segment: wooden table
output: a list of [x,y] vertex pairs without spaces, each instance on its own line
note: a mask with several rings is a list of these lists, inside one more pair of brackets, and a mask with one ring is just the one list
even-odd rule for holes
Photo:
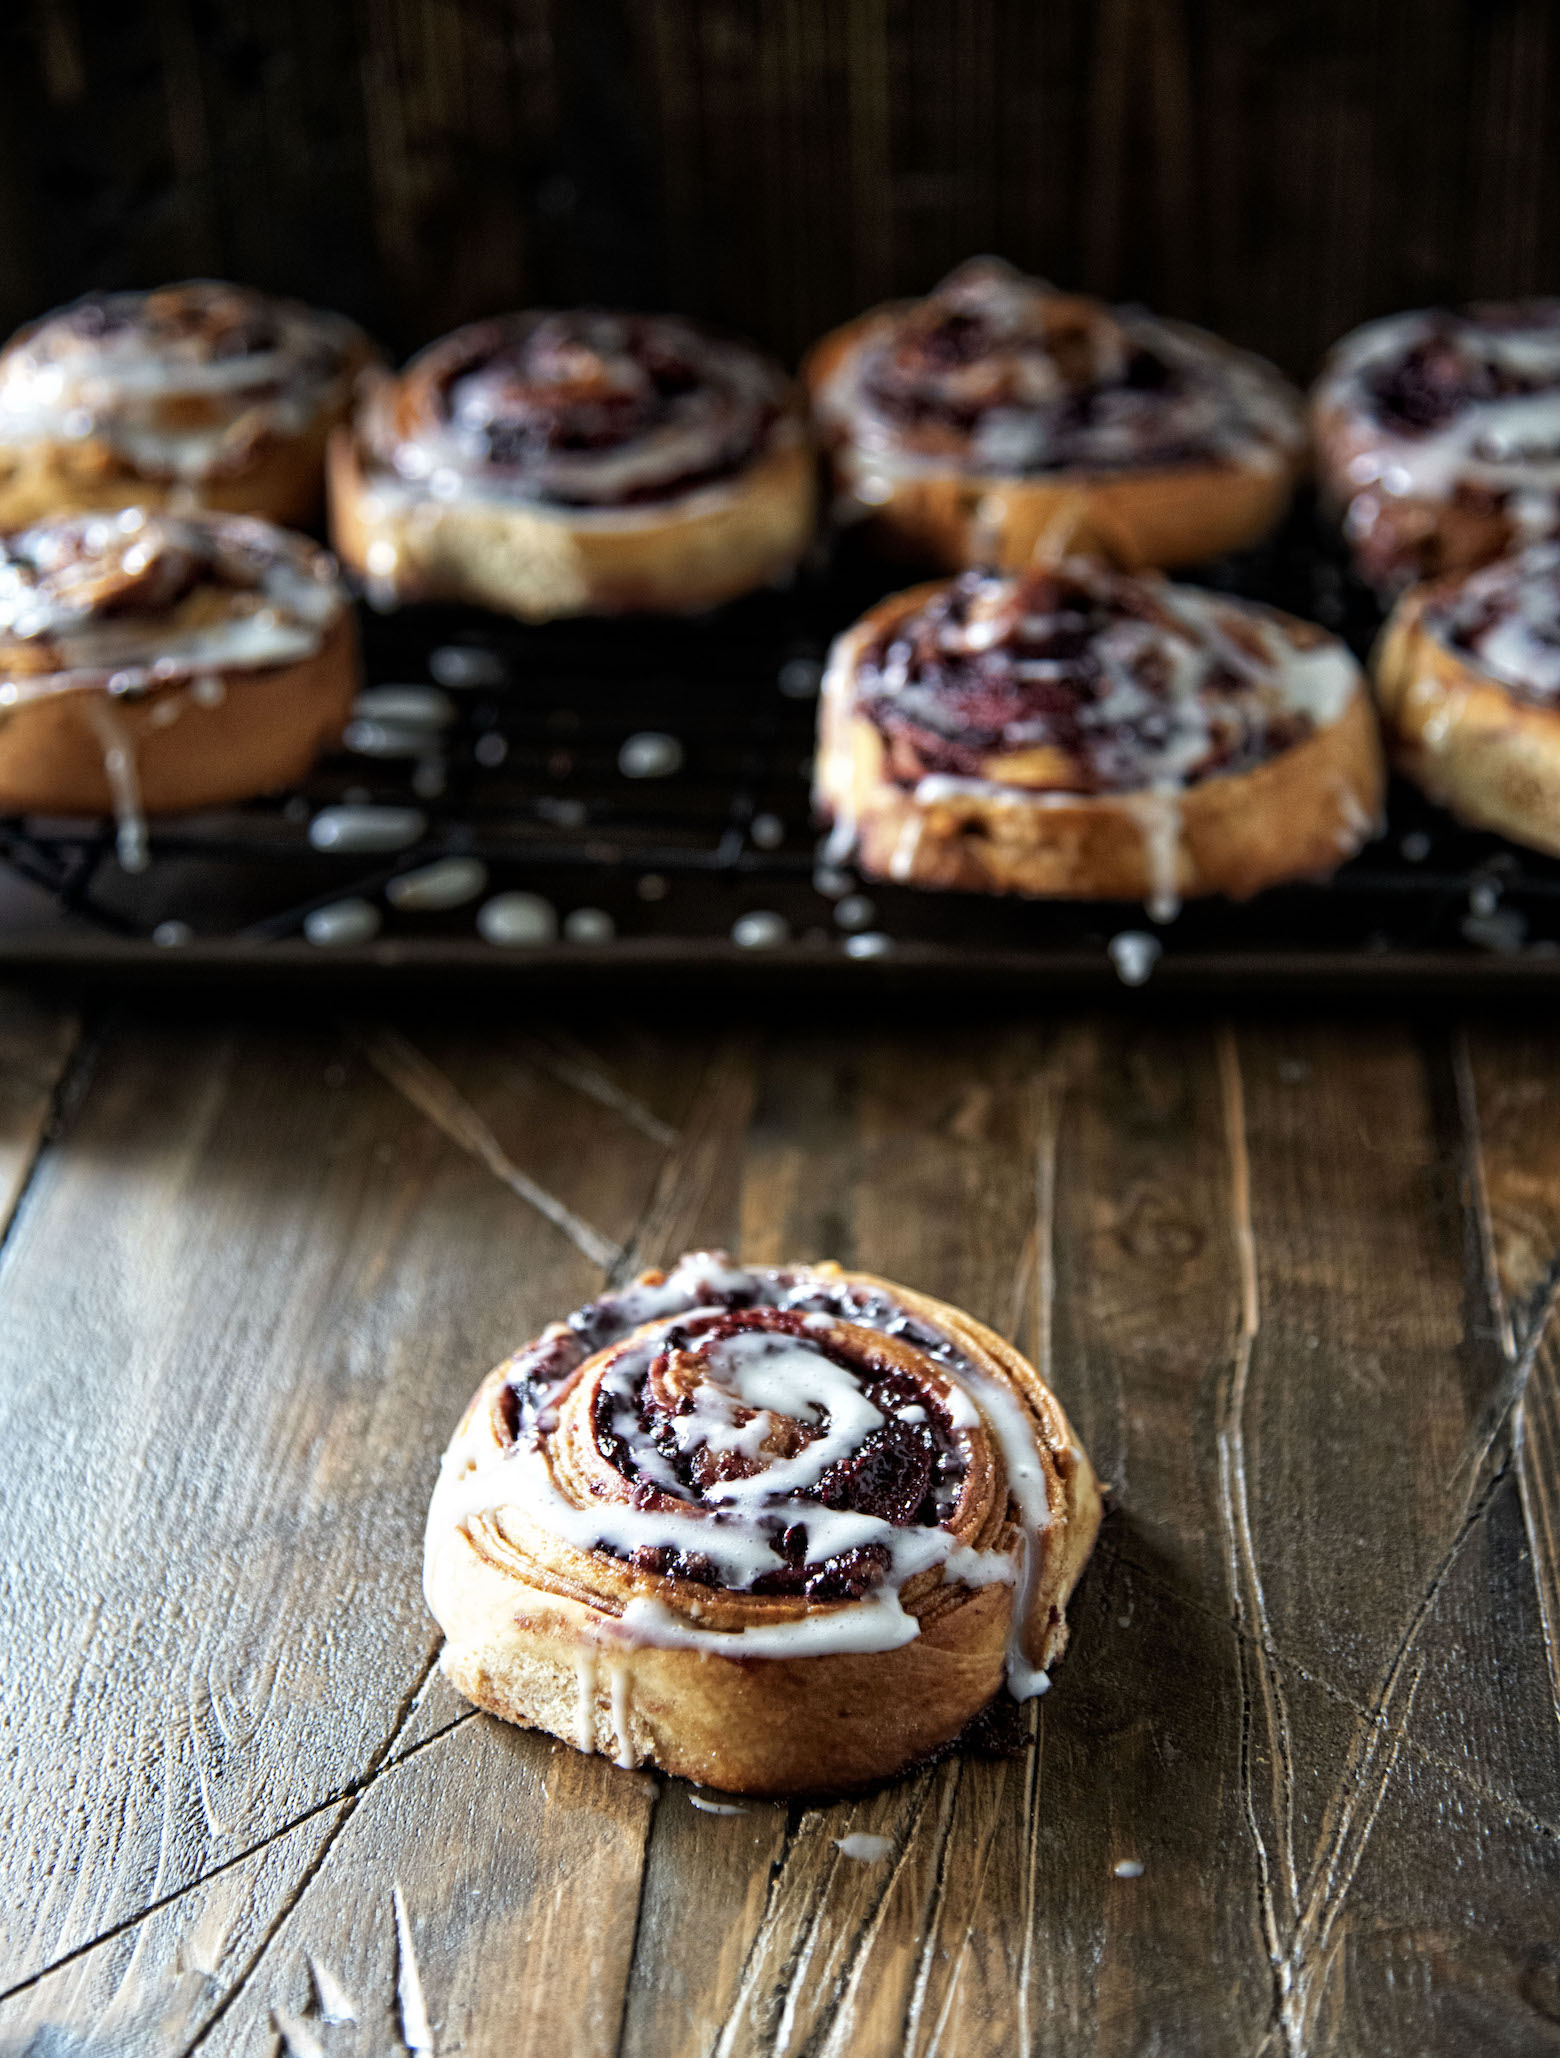
[[[474,2054],[916,2054],[1535,2053],[1560,2050],[1559,1376],[1550,1312],[1560,1240],[1560,1037],[1536,1027],[1323,1020],[1026,1019],[650,1028],[659,1015],[509,1028],[87,1011],[15,995],[0,1003],[0,1194],[14,1209],[0,1267],[0,1447],[6,1527],[1,2051],[205,2052],[390,2053],[416,2021],[396,1992],[415,1961],[438,2050]],[[441,1681],[418,1581],[419,1532],[440,1449],[480,1374],[520,1340],[630,1268],[721,1242],[758,1260],[834,1254],[963,1303],[1040,1357],[1115,1495],[1064,1661],[1020,1759],[954,1759],[863,1800],[707,1814],[680,1784],[630,1772],[472,1713]],[[356,2026],[321,2021],[312,1969],[353,2001]],[[855,1829],[892,1839],[886,1861],[855,1863],[834,1842]]]

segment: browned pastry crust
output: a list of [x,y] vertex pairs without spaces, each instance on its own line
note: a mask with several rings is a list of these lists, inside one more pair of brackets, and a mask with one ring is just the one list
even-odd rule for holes
[[[162,425],[171,436],[226,433],[208,468],[187,475],[126,447],[109,411],[84,434],[68,434],[43,428],[21,435],[0,409],[0,530],[12,531],[68,513],[131,507],[247,513],[288,526],[309,525],[323,510],[326,447],[332,430],[350,415],[357,379],[377,357],[373,345],[354,325],[238,288],[201,281],[142,296],[115,296],[151,309],[154,321],[175,318],[188,326],[193,342],[215,344],[244,321],[273,312],[301,331],[318,323],[332,353],[331,370],[310,380],[314,400],[286,414],[263,395],[248,410],[229,393],[174,389],[157,405]],[[0,387],[28,353],[47,343],[52,330],[79,317],[80,307],[63,310],[18,332],[0,355]]]
[[1560,707],[1525,698],[1438,636],[1426,622],[1426,613],[1463,583],[1454,577],[1407,593],[1395,606],[1372,657],[1372,669],[1389,753],[1395,766],[1436,801],[1473,826],[1495,830],[1533,848],[1560,855]]
[[[798,397],[758,354],[666,317],[523,315],[471,326],[430,347],[398,375],[371,382],[351,433],[337,433],[329,457],[330,529],[338,555],[385,601],[463,599],[535,620],[596,613],[702,611],[790,575],[811,538],[816,516],[815,464]],[[643,337],[641,357],[663,346],[684,352],[678,371],[694,389],[709,370],[713,419],[686,431],[687,465],[640,478],[620,495],[588,476],[592,459],[633,463],[639,446],[683,434],[651,397],[637,417],[622,387],[644,372],[633,351]],[[452,429],[452,411],[472,378],[492,383],[480,431]],[[441,494],[420,483],[419,466],[445,485]],[[556,470],[571,465],[568,490],[554,490]],[[604,340],[622,332],[635,341],[623,348]],[[499,456],[480,454],[484,437]]]
[[536,621],[586,614],[700,612],[782,577],[793,568],[811,536],[815,503],[814,458],[801,439],[770,450],[727,484],[653,508],[626,509],[620,517],[571,517],[567,512],[480,500],[383,506],[357,440],[343,429],[333,439],[328,462],[331,538],[338,556],[375,591],[400,600],[464,600]]
[[108,750],[124,747],[132,757],[141,807],[150,815],[224,804],[276,790],[302,780],[322,750],[339,740],[360,681],[356,628],[351,612],[342,613],[316,652],[296,662],[265,669],[213,669],[204,673],[199,697],[185,681],[156,686],[132,698],[111,696],[102,688],[69,689],[0,709],[0,812],[73,815],[110,813],[116,800],[105,766]]
[[356,625],[333,563],[317,545],[248,516],[169,517],[133,510],[61,518],[0,540],[0,811],[67,814],[115,812],[123,830],[141,816],[230,802],[295,782],[342,729],[358,685]]
[[[455,1436],[430,1516],[426,1580],[429,1603],[447,1634],[443,1668],[459,1689],[489,1711],[629,1764],[644,1763],[731,1792],[767,1795],[845,1790],[894,1775],[950,1742],[1001,1688],[1015,1589],[1012,1583],[965,1584],[935,1567],[906,1581],[899,1597],[919,1632],[894,1648],[746,1656],[659,1642],[623,1621],[625,1606],[650,1600],[709,1636],[798,1625],[849,1612],[855,1601],[747,1591],[649,1571],[604,1549],[561,1542],[515,1507],[459,1518],[441,1499],[513,1443],[504,1398],[517,1359],[484,1380]],[[969,1362],[1017,1401],[1039,1459],[1048,1513],[1021,1637],[1026,1661],[1042,1666],[1059,1655],[1067,1639],[1064,1608],[1090,1553],[1102,1511],[1095,1477],[1054,1397],[1010,1344],[956,1309],[888,1282],[826,1264],[798,1269],[828,1289],[882,1296],[950,1340]],[[556,1425],[545,1438],[549,1474],[569,1502],[590,1511],[627,1502],[631,1490],[594,1447],[590,1384],[611,1349],[599,1351],[557,1389]],[[988,1553],[1013,1548],[1018,1520],[999,1443],[986,1422],[969,1433],[970,1475],[950,1524],[960,1543]],[[884,1365],[918,1356],[903,1340],[850,1327],[837,1333]],[[568,1333],[555,1324],[535,1350]],[[943,1376],[923,1361],[918,1377]]]
[[[1060,517],[1069,522],[1072,549],[1127,565],[1172,567],[1195,563],[1255,542],[1277,523],[1288,504],[1305,456],[1298,397],[1262,362],[1184,324],[1153,323],[1155,333],[1194,347],[1210,365],[1222,365],[1264,388],[1264,401],[1276,415],[1293,414],[1280,436],[1244,452],[1100,465],[1073,462],[1027,472],[1004,472],[975,462],[969,438],[948,433],[949,452],[937,462],[875,464],[857,450],[848,408],[831,402],[841,376],[866,347],[934,303],[891,303],[869,311],[819,341],[802,366],[823,440],[835,463],[846,520],[864,520],[874,545],[891,558],[952,570],[974,565],[1021,570]],[[1065,330],[1057,354],[1096,330],[1117,330],[1112,311],[1086,297],[1046,293],[1054,327]],[[988,259],[964,268],[938,292],[993,274],[1000,289],[1014,276]],[[860,473],[872,473],[869,499],[857,496]]]
[[886,598],[836,641],[823,685],[815,792],[824,817],[854,825],[854,862],[871,877],[920,886],[1035,896],[1143,900],[1169,914],[1180,899],[1217,892],[1241,899],[1279,882],[1327,875],[1374,831],[1383,807],[1384,777],[1375,717],[1362,681],[1339,717],[1248,770],[1203,778],[1174,792],[1031,792],[1015,786],[964,784],[926,797],[890,776],[883,734],[855,705],[854,681],[861,654],[886,629],[913,613],[941,588],[934,583]]

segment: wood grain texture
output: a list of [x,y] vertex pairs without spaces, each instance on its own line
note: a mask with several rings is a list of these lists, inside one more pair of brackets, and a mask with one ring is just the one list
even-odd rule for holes
[[[1549,1313],[1560,1228],[1559,1042],[1543,1030],[1124,1019],[821,1027],[417,1023],[271,1028],[118,1015],[97,1026],[0,1260],[0,1486],[16,1541],[5,1591],[2,2050],[374,2054],[405,2046],[408,1945],[439,2051],[720,2058],[997,2058],[998,2053],[1538,2053],[1560,2034],[1551,1914],[1560,1880],[1560,1724],[1555,1686],[1557,1363]],[[420,1522],[439,1447],[485,1366],[613,1274],[720,1241],[760,1259],[831,1254],[964,1303],[1045,1365],[1115,1492],[1099,1551],[1075,1603],[1073,1644],[1016,1757],[957,1756],[853,1802],[707,1810],[685,1785],[618,1769],[471,1712],[439,1678],[416,1583]],[[70,1041],[54,1017],[10,1015],[36,1071],[21,1130],[34,1135]],[[888,1840],[881,1861],[847,1858],[837,1840],[861,1830]],[[354,2022],[327,2022],[323,1992],[350,1995]]]
[[70,1007],[33,999],[17,989],[0,989],[0,1242],[4,1237],[36,1163],[67,1068],[82,1036],[79,1016]]
[[0,15],[0,324],[10,325],[84,289],[216,271],[346,308],[399,350],[502,306],[597,301],[681,306],[749,332],[787,356],[883,295],[922,290],[960,258],[991,247],[1067,285],[1144,300],[1222,330],[1306,376],[1327,344],[1363,317],[1431,300],[1552,290],[1560,149],[1549,113],[1560,81],[1560,39],[1545,0],[1422,0],[1410,10],[1271,0],[786,0],[295,0],[115,9],[73,0],[34,0]]

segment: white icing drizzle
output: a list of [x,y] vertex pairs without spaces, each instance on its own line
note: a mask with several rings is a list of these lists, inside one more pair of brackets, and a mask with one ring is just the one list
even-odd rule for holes
[[[927,811],[971,802],[1020,807],[1070,807],[1098,796],[1125,801],[1141,829],[1153,919],[1169,921],[1179,909],[1182,852],[1181,796],[1200,780],[1237,774],[1341,719],[1364,687],[1359,666],[1342,642],[1261,606],[1151,577],[1132,578],[1077,558],[1018,577],[968,572],[886,627],[859,624],[836,641],[826,673],[816,784],[836,818],[823,858],[838,865],[855,851],[859,805],[856,720],[872,724],[883,738],[883,780],[913,798],[887,857],[890,877],[912,878]],[[904,770],[902,741],[912,763],[978,757],[979,771]],[[983,727],[966,728],[965,693],[973,693]]]
[[111,795],[116,825],[116,854],[121,868],[130,874],[146,870],[149,861],[148,830],[141,795],[134,742],[120,717],[105,696],[93,696],[87,704],[88,713],[102,743],[104,771]]
[[[360,415],[360,437],[372,465],[372,522],[417,506],[472,499],[565,513],[571,523],[629,525],[660,519],[651,502],[730,494],[735,473],[762,450],[796,443],[802,433],[779,369],[755,350],[676,317],[583,312],[518,314],[471,326],[435,343],[370,395]],[[580,409],[619,410],[622,433],[587,439],[549,433],[548,417]],[[690,375],[681,392],[658,392],[650,366],[655,358],[682,364]],[[396,566],[370,562],[369,571],[388,579]]]
[[[1535,701],[1560,700],[1560,540],[1538,544],[1476,572],[1448,591],[1436,591],[1425,608],[1424,625],[1438,640],[1486,676]],[[1431,694],[1441,690],[1431,681]]]
[[866,1864],[880,1862],[891,1855],[894,1847],[891,1839],[885,1836],[857,1831],[832,1840],[845,1858]]
[[157,292],[96,295],[57,312],[17,336],[0,355],[0,447],[11,449],[45,441],[103,443],[141,473],[197,484],[246,461],[263,435],[298,436],[325,412],[344,404],[352,365],[366,352],[361,333],[345,319],[219,282],[195,281]]
[[719,1802],[708,1799],[697,1793],[690,1793],[688,1798],[691,1806],[698,1812],[720,1816],[742,1816],[750,1811],[740,1804]]
[[[1462,314],[1444,310],[1420,310],[1365,324],[1334,347],[1315,392],[1318,411],[1343,423],[1345,476],[1335,481],[1343,498],[1367,490],[1372,494],[1446,502],[1463,484],[1506,496],[1520,535],[1551,534],[1560,516],[1560,301],[1531,301],[1506,314],[1498,309]],[[1442,340],[1474,361],[1539,384],[1542,390],[1465,398],[1443,423],[1419,432],[1383,421],[1371,392],[1372,382],[1423,345]]]
[[184,680],[195,706],[218,706],[227,691],[220,673],[295,663],[317,651],[347,603],[332,559],[316,545],[255,518],[212,515],[179,517],[132,508],[117,513],[63,517],[0,540],[0,707],[63,691],[100,689],[126,696]]
[[[1271,366],[1190,326],[1067,296],[991,257],[962,265],[923,302],[886,308],[867,320],[815,397],[819,416],[834,435],[847,520],[889,500],[896,479],[953,471],[997,478],[1221,460],[1266,470],[1290,462],[1305,440],[1297,399]],[[902,413],[879,390],[878,377],[920,333],[944,318],[976,322],[984,330],[985,352],[948,363],[938,355],[911,381],[919,406]],[[1160,386],[1133,384],[1130,363],[1147,352],[1167,371]],[[1082,384],[1091,401],[1083,417],[1073,404],[1081,354],[1092,367]],[[979,509],[976,524],[990,532],[1004,517],[1000,502]]]
[[[591,1403],[632,1451],[635,1474],[660,1497],[660,1507],[610,1499],[577,1505],[553,1478],[547,1439],[556,1427],[556,1410],[541,1400],[536,1429],[478,1463],[460,1438],[447,1455],[428,1520],[426,1577],[430,1587],[445,1538],[480,1517],[503,1518],[504,1533],[522,1544],[526,1525],[582,1553],[605,1549],[626,1560],[643,1550],[696,1553],[728,1589],[741,1592],[790,1563],[775,1546],[780,1530],[805,1525],[807,1565],[831,1565],[866,1547],[885,1569],[853,1599],[806,1606],[789,1618],[715,1631],[649,1593],[636,1594],[592,1634],[606,1646],[618,1763],[637,1762],[629,1729],[629,1654],[639,1645],[693,1649],[727,1656],[785,1658],[891,1649],[915,1639],[920,1625],[899,1597],[906,1580],[937,1569],[948,1583],[1014,1585],[1007,1674],[1020,1699],[1045,1688],[1024,1647],[1040,1556],[1037,1540],[1051,1520],[1045,1465],[1034,1420],[1020,1399],[968,1361],[956,1344],[880,1294],[865,1294],[810,1272],[742,1269],[718,1253],[694,1253],[658,1282],[634,1283],[547,1334],[535,1349],[569,1346],[569,1363],[604,1348]],[[958,1441],[983,1426],[1003,1461],[1016,1539],[995,1550],[972,1549],[939,1521],[893,1522],[881,1516],[808,1498],[811,1488],[897,1418],[913,1428],[924,1407],[880,1409],[855,1373],[820,1346],[850,1351],[841,1323],[900,1337],[916,1355],[924,1388],[947,1418],[946,1464],[957,1468]],[[640,1396],[654,1365],[671,1367],[681,1401],[665,1419],[683,1462],[716,1469],[695,1493],[643,1427]],[[722,1324],[722,1310],[732,1304],[801,1314],[801,1331]],[[593,1648],[578,1658],[578,1735],[595,1734],[596,1655]],[[951,1513],[959,1488],[939,1487]]]
[[614,1761],[622,1769],[632,1769],[638,1764],[638,1756],[632,1739],[630,1721],[630,1690],[631,1686],[630,1663],[626,1657],[614,1656],[608,1663],[612,1720],[616,1749]]

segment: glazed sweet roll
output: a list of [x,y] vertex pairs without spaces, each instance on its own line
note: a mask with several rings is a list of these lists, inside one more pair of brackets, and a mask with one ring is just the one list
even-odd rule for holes
[[321,507],[326,436],[350,410],[356,378],[374,354],[362,332],[346,319],[225,283],[196,281],[152,291],[93,294],[23,329],[0,354],[0,528],[15,529],[58,514],[131,505],[210,508],[255,514],[283,523],[308,521]]
[[340,735],[357,685],[356,628],[332,559],[311,542],[255,519],[237,516],[174,517],[137,508],[44,523],[0,541],[0,811],[119,814],[121,855],[133,865],[144,856],[143,815],[232,801],[291,783],[306,772],[320,748]]
[[1026,894],[1142,899],[1163,919],[1184,896],[1217,891],[1242,897],[1277,881],[1330,872],[1375,830],[1384,778],[1373,714],[1360,669],[1344,646],[1319,628],[1263,606],[1071,558],[1015,578],[975,572],[885,599],[835,643],[823,683],[815,792],[820,812],[834,824],[833,851],[875,877],[923,885]]
[[1361,573],[1386,589],[1474,566],[1560,531],[1560,301],[1534,301],[1461,310],[1425,310],[1372,322],[1348,336],[1332,351],[1313,395],[1315,435],[1322,485],[1340,513]]
[[822,434],[833,459],[844,517],[869,520],[875,538],[893,552],[950,570],[974,565],[1019,569],[1063,509],[1082,512],[1073,547],[1130,564],[1183,565],[1252,543],[1277,521],[1288,502],[1305,443],[1301,400],[1269,365],[1194,328],[1054,289],[991,258],[962,266],[926,299],[872,310],[815,346],[804,369]]
[[1560,855],[1560,544],[1559,540],[1536,545],[1486,567],[1417,588],[1398,602],[1375,653],[1374,670],[1389,750],[1402,772],[1469,824],[1494,829],[1528,845]]
[[778,367],[750,348],[679,318],[583,312],[522,314],[472,325],[429,347],[396,378],[380,381],[363,408],[353,435],[339,437],[332,456],[332,526],[337,549],[383,601],[443,598],[475,601],[534,620],[592,612],[702,610],[790,574],[811,537],[815,510],[813,463],[798,399]]
[[1066,1638],[1065,1605],[1090,1552],[1100,1517],[1099,1488],[1056,1400],[1019,1353],[973,1319],[927,1296],[829,1264],[758,1269],[705,1252],[604,1296],[552,1327],[484,1381],[449,1447],[429,1514],[425,1574],[428,1603],[445,1632],[444,1671],[480,1706],[631,1766],[648,1762],[705,1784],[756,1795],[841,1790],[893,1775],[947,1744],[1005,1687],[1022,1699],[1040,1692]]

